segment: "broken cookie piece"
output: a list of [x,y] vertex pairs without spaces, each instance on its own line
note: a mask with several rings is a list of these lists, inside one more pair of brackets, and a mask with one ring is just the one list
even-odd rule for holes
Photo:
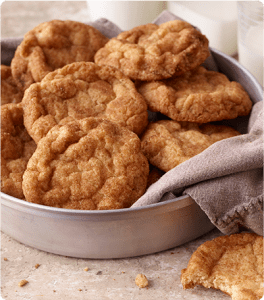
[[138,274],[136,277],[135,281],[136,285],[140,287],[140,288],[144,288],[148,286],[148,281],[147,277],[143,274]]
[[207,288],[213,288],[218,289],[232,297],[232,300],[260,300],[263,296],[263,237],[252,233],[241,233],[228,236],[220,236],[211,241],[208,241],[201,245],[192,255],[188,264],[187,268],[182,270],[181,281],[184,289],[194,288],[197,285],[201,285]]
[[28,282],[28,281],[24,279],[22,280],[18,283],[18,286],[22,287],[26,285]]

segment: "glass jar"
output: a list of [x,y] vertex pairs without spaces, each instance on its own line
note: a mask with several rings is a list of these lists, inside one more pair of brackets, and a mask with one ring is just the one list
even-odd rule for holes
[[105,18],[109,20],[118,26],[123,30],[129,30],[137,26],[144,24],[153,22],[158,16],[166,7],[166,1],[102,1],[91,1],[87,0],[88,12],[93,22],[94,21],[100,18]]
[[237,1],[238,9],[238,54],[239,62],[251,72],[256,78],[263,87],[263,4],[259,1]]

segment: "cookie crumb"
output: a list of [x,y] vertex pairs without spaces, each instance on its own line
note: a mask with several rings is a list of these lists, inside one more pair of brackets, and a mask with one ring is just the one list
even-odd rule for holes
[[82,291],[82,289],[77,289],[80,291]]
[[36,269],[39,268],[40,264],[37,263],[35,266]]
[[4,256],[4,261],[8,261],[9,260],[5,257]]
[[22,280],[17,284],[20,286],[21,287],[27,284],[28,282],[28,281],[24,279]]
[[135,281],[136,285],[140,287],[140,288],[144,288],[148,286],[148,281],[147,277],[143,274],[138,274],[136,277]]
[[85,267],[84,270],[85,271],[87,272],[89,269],[88,267]]

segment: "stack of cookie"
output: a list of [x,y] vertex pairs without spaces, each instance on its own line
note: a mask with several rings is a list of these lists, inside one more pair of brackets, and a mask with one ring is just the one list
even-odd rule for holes
[[[10,66],[1,66],[2,82],[1,130],[2,154],[1,167],[2,171],[1,186],[2,192],[27,201],[55,207],[78,209],[116,209],[130,207],[145,191],[148,185],[154,182],[165,172],[202,151],[216,141],[240,134],[230,127],[209,124],[209,122],[232,118],[249,113],[252,105],[248,95],[238,83],[229,81],[223,74],[206,70],[201,65],[209,55],[208,39],[189,24],[182,21],[171,21],[161,25],[147,24],[122,33],[115,38],[109,39],[92,26],[72,21],[53,20],[41,24],[27,33],[15,54]],[[162,120],[155,122],[148,122],[148,111],[159,112]],[[149,162],[155,173],[149,174]]]
[[224,74],[207,70],[201,65],[206,59],[210,55],[207,38],[186,22],[175,20],[160,25],[152,24],[143,25],[122,33],[112,39],[101,49],[95,54],[95,62],[99,65],[110,65],[119,69],[135,82],[138,91],[144,98],[148,106],[149,111],[160,113],[158,121],[150,123],[141,138],[143,151],[150,163],[160,170],[166,172],[193,156],[198,154],[217,141],[238,135],[237,131],[227,126],[210,124],[209,122],[233,119],[239,116],[248,115],[251,109],[252,103],[248,95],[240,84],[236,82],[230,82]]

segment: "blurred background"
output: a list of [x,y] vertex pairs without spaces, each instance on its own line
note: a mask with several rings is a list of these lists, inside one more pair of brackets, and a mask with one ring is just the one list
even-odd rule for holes
[[1,38],[18,37],[22,37],[26,32],[42,22],[54,19],[59,19],[64,20],[68,19],[83,22],[90,22],[102,18],[106,18],[116,24],[123,30],[128,30],[136,26],[148,23],[153,22],[163,10],[168,10],[176,16],[190,23],[198,28],[208,38],[210,47],[214,48],[238,59],[241,64],[251,71],[261,84],[263,83],[263,4],[259,1],[90,1],[6,1],[1,4]]

